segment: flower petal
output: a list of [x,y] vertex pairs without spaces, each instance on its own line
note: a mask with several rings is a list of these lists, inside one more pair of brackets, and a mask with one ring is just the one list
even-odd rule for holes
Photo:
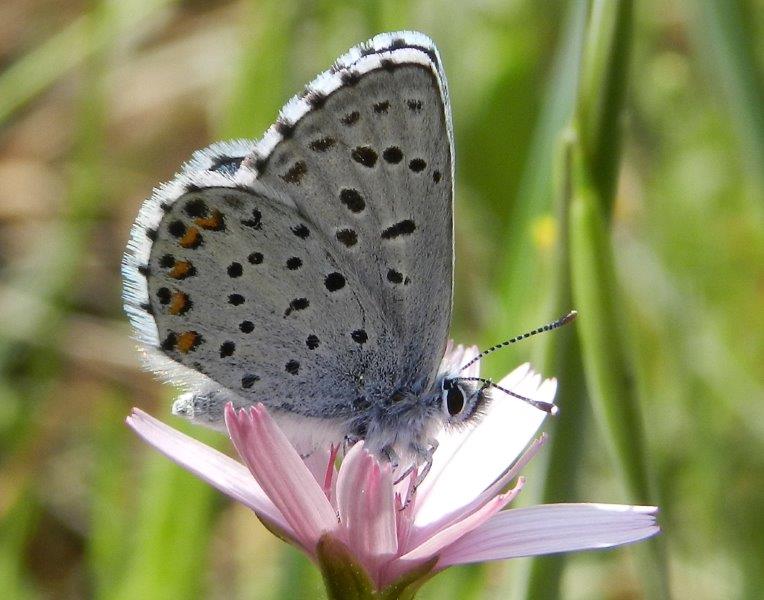
[[222,453],[170,427],[135,407],[132,413],[125,421],[142,439],[176,463],[227,495],[249,507],[261,517],[275,525],[289,536],[294,537],[294,533],[280,512],[252,476],[245,466]]
[[451,544],[474,529],[486,522],[515,498],[524,485],[522,477],[514,488],[507,493],[496,496],[473,513],[435,533],[412,550],[403,555],[399,560],[403,561],[412,560],[418,561],[435,555],[443,548]]
[[398,552],[398,545],[392,475],[392,470],[389,463],[382,464],[363,448],[363,443],[359,442],[353,446],[344,459],[337,480],[337,500],[341,523],[345,529],[349,547],[364,565],[374,580],[378,583],[381,565]]
[[[433,469],[423,483],[417,495],[417,512],[414,526],[424,527],[468,504],[503,474],[527,445],[545,417],[545,413],[517,399],[506,396],[494,389],[493,401],[488,406],[484,415],[475,427],[455,434],[447,434],[439,439],[440,445],[434,456]],[[524,396],[548,402],[553,400],[557,382],[552,379],[541,382],[541,378],[526,365],[521,365],[501,381],[500,385]]]
[[323,490],[330,504],[334,497],[334,486],[336,479],[336,469],[334,462],[336,458],[338,447],[332,446],[328,448],[318,448],[311,452],[309,456],[303,458],[304,463]]
[[338,527],[336,515],[322,488],[300,458],[294,448],[261,404],[237,412],[229,402],[225,411],[226,423],[233,443],[257,481],[283,515],[300,541],[309,552],[314,552],[318,540],[323,533],[334,532]]
[[442,552],[438,566],[439,570],[451,565],[580,550],[599,549],[635,542],[654,535],[660,531],[655,518],[657,511],[656,507],[598,504],[550,504],[501,512],[479,527],[466,534]]
[[465,505],[450,513],[446,513],[436,520],[428,524],[414,527],[410,534],[409,547],[414,547],[440,530],[462,519],[480,509],[489,502],[515,479],[536,454],[546,441],[546,435],[542,434],[538,439],[534,440],[515,463],[509,468],[495,481],[471,501]]

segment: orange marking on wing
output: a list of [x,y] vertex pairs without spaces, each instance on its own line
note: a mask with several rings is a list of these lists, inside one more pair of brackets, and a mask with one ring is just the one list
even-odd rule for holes
[[172,315],[182,315],[191,307],[191,303],[187,294],[180,291],[173,291],[169,305],[169,313]]
[[195,219],[195,223],[204,229],[208,230],[219,231],[224,228],[224,222],[222,213],[219,210],[215,209],[209,217],[200,217]]
[[176,349],[184,354],[195,349],[202,341],[201,335],[194,331],[187,331],[177,335]]
[[193,264],[189,261],[176,261],[169,273],[170,276],[177,279],[182,279],[192,274],[194,269]]
[[195,227],[189,227],[183,236],[179,240],[180,245],[185,248],[194,248],[198,247],[201,243],[202,239],[199,230]]

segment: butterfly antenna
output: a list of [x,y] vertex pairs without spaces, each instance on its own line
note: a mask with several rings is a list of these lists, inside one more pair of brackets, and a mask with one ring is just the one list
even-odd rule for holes
[[482,358],[502,348],[530,337],[541,333],[550,331],[561,327],[573,321],[578,314],[576,310],[572,310],[564,316],[552,322],[518,336],[512,338],[495,345],[481,352],[458,370],[461,372]]
[[532,399],[521,395],[503,387],[498,385],[487,379],[479,377],[457,377],[452,380],[455,381],[475,381],[483,383],[485,387],[493,387],[536,408],[549,414],[554,415],[558,413],[558,407],[551,403]]

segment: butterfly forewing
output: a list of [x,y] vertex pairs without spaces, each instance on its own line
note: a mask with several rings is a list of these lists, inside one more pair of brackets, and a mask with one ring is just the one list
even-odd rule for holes
[[438,69],[425,52],[409,48],[362,56],[338,76],[346,82],[324,96],[320,88],[306,90],[305,99],[316,106],[298,120],[289,122],[288,110],[276,128],[283,137],[266,160],[250,161],[259,168],[259,180],[289,197],[308,220],[320,229],[333,249],[373,296],[396,339],[395,353],[383,359],[396,365],[399,386],[428,385],[433,379],[444,350],[450,318],[452,275],[452,155],[447,103]]

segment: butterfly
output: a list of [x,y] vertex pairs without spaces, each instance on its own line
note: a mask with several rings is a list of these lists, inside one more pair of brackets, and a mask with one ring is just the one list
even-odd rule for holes
[[454,140],[448,90],[440,56],[431,39],[417,32],[384,33],[351,49],[282,108],[278,118],[259,141],[220,142],[196,153],[173,180],[157,188],[140,210],[123,263],[125,307],[152,369],[189,390],[174,403],[173,412],[205,425],[222,428],[225,404],[243,407],[262,402],[303,453],[322,444],[364,440],[367,449],[397,464],[431,464],[437,434],[445,427],[472,421],[489,398],[488,385],[441,369],[452,312]]

